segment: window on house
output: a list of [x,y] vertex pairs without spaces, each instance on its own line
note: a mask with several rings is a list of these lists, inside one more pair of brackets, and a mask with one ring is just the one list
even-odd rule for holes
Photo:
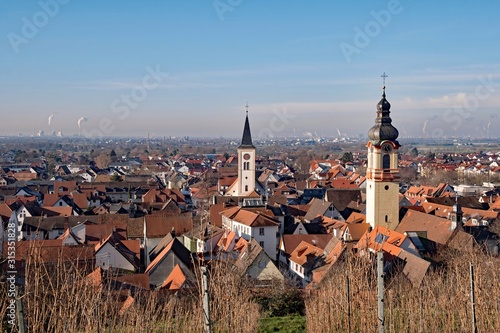
[[260,241],[259,244],[263,249],[264,247],[264,241]]
[[260,236],[264,236],[264,231],[265,233],[264,228],[259,228],[259,234]]
[[375,238],[375,242],[379,244],[382,244],[385,240],[389,239],[387,238],[389,237],[383,234],[378,233]]

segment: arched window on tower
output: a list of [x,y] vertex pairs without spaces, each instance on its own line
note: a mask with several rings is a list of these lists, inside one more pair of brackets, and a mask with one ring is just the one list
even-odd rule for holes
[[383,157],[383,167],[384,171],[386,169],[390,169],[390,155],[386,154]]
[[248,189],[248,185],[245,185],[245,190],[247,193]]

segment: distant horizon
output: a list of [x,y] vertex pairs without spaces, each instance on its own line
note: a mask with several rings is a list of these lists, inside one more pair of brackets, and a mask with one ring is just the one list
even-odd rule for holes
[[[0,135],[0,139],[15,139],[19,138],[24,139],[45,139],[54,140],[66,138],[88,140],[127,140],[131,139],[136,140],[148,140],[147,134],[143,136],[111,136],[93,137],[79,136],[78,134],[66,135],[61,136],[51,135],[37,136],[39,135]],[[273,137],[252,137],[255,142],[265,141],[286,140],[298,139],[305,140],[316,140],[320,139],[335,140],[339,141],[328,141],[332,143],[336,142],[343,143],[362,142],[369,139],[366,135],[361,137],[348,137],[326,136],[286,135]],[[241,136],[196,136],[192,135],[174,136],[165,135],[161,136],[150,136],[149,140],[154,141],[173,140],[178,141],[205,140],[203,139],[214,140],[226,140],[233,141],[236,145],[241,140]],[[500,140],[500,136],[496,137],[473,137],[469,136],[459,137],[441,137],[403,136],[399,136],[397,140],[413,140],[417,139],[427,141],[455,141],[459,140],[476,142]],[[500,141],[497,143],[500,145]]]
[[373,124],[383,84],[382,73],[386,73],[387,98],[392,105],[391,116],[401,136],[421,137],[468,136],[490,136],[500,132],[500,45],[491,41],[498,40],[500,2],[485,1],[423,2],[405,0],[297,3],[239,1],[216,7],[216,2],[199,3],[151,0],[146,3],[128,2],[112,3],[97,1],[40,0],[35,2],[0,2],[0,135],[30,135],[39,131],[61,131],[69,135],[81,133],[87,137],[160,135],[213,137],[221,135],[237,137],[241,134],[247,101],[252,131],[257,136],[278,136],[309,133],[320,136],[340,134],[353,137],[364,135]]

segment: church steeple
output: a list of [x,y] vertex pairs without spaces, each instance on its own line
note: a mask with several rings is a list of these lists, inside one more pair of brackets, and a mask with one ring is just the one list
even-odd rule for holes
[[376,145],[381,143],[383,141],[393,141],[396,145],[400,145],[399,144],[396,139],[398,138],[399,133],[397,129],[392,125],[392,120],[390,116],[390,110],[391,104],[386,100],[386,95],[385,78],[388,76],[384,73],[382,76],[384,79],[384,84],[383,89],[382,98],[377,105],[377,117],[375,120],[375,125],[368,131],[368,136],[372,143]]
[[245,121],[243,134],[241,142],[239,148],[255,148],[252,142],[252,140],[249,122],[248,117],[248,102],[246,105],[246,117]]
[[399,133],[393,125],[390,116],[390,103],[386,100],[385,83],[386,74],[382,75],[384,82],[382,98],[377,105],[377,117],[375,121],[375,125],[369,130],[368,135],[369,139],[367,146],[368,165],[366,173],[366,219],[372,228],[381,225],[392,230],[396,228],[399,222],[399,185],[398,150],[401,146],[396,139]]

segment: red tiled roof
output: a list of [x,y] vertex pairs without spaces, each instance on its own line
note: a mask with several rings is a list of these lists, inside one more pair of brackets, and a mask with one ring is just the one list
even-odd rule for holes
[[190,213],[173,216],[153,215],[146,215],[146,237],[151,238],[160,238],[164,236],[172,231],[172,228],[176,233],[176,235],[181,235],[193,229],[193,224],[192,215]]
[[161,289],[165,289],[170,290],[172,291],[181,289],[184,284],[186,280],[186,277],[182,270],[178,264],[176,264],[174,268],[167,278],[161,286]]
[[322,249],[304,241],[302,241],[290,255],[290,260],[300,265],[307,263],[310,258],[319,256],[323,254],[323,249]]
[[334,236],[331,234],[304,234],[290,235],[286,234],[282,236],[281,245],[282,249],[283,248],[285,253],[290,254],[298,247],[300,243],[304,242],[315,246],[323,250],[330,241]]
[[401,233],[413,231],[417,232],[420,231],[425,231],[428,239],[442,245],[446,245],[453,235],[453,231],[451,229],[451,222],[450,220],[427,214],[413,210],[408,210],[398,226],[396,228],[397,232]]
[[371,231],[367,231],[359,241],[355,248],[361,249],[368,248],[375,252],[382,250],[395,256],[398,256],[401,251],[400,247],[403,243],[407,236],[402,233],[395,231],[389,229],[382,226],[377,226]]

